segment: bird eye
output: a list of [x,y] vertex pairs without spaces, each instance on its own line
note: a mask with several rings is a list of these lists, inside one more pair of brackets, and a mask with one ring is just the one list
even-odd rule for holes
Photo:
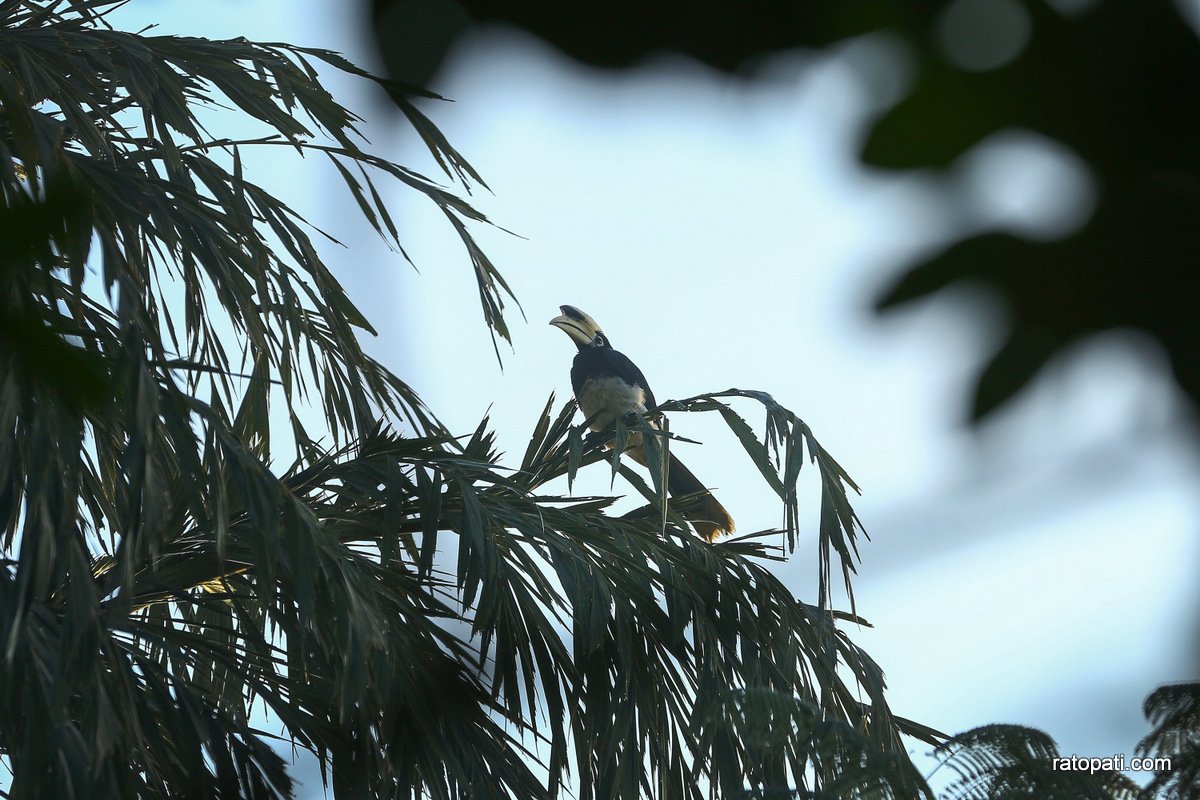
[[593,341],[593,344],[598,347],[604,346],[604,340],[603,336],[598,334]]

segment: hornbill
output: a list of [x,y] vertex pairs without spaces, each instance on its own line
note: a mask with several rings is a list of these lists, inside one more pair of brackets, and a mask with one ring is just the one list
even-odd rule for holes
[[[623,418],[631,412],[640,415],[656,407],[653,394],[641,370],[627,357],[612,347],[608,338],[593,318],[573,306],[562,305],[562,314],[549,322],[562,330],[576,343],[578,350],[570,372],[573,390],[580,409],[594,431],[604,430],[617,418]],[[676,496],[700,493],[698,501],[685,515],[699,534],[709,541],[734,530],[732,517],[691,471],[670,452],[668,460],[667,488],[670,494]],[[643,466],[647,465],[644,449],[636,437],[631,437],[631,446],[626,452]]]

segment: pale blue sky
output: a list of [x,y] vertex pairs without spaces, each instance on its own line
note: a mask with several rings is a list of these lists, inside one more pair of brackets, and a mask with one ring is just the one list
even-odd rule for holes
[[[463,43],[435,88],[456,101],[425,109],[492,186],[474,199],[497,223],[525,238],[481,228],[475,232],[516,291],[529,321],[511,309],[514,343],[499,370],[480,317],[467,257],[433,206],[397,189],[390,196],[418,275],[356,221],[357,207],[323,168],[243,152],[248,176],[278,190],[351,247],[324,251],[380,335],[368,349],[412,383],[450,428],[467,433],[489,409],[502,446],[516,461],[549,391],[567,397],[572,344],[547,323],[562,302],[583,307],[645,372],[659,400],[732,387],[764,389],[798,413],[865,490],[856,506],[870,534],[856,586],[858,609],[876,628],[851,634],[885,668],[895,711],[951,733],[994,721],[1041,726],[1071,755],[1129,753],[1146,730],[1139,707],[1159,683],[1196,678],[1197,461],[1176,425],[1180,407],[1161,360],[1143,342],[1109,336],[1055,365],[996,423],[974,434],[960,426],[971,369],[993,345],[997,310],[963,293],[879,321],[866,311],[872,298],[903,263],[962,229],[1002,223],[1034,226],[1055,213],[1071,225],[1073,198],[1087,200],[1086,174],[1042,142],[999,143],[965,161],[952,179],[867,173],[853,159],[868,99],[847,63],[828,56],[781,56],[767,66],[771,80],[744,86],[680,60],[661,60],[616,77],[578,67],[532,39],[497,31]],[[138,2],[124,12],[126,19],[163,22],[163,33],[279,40],[340,50],[371,67],[352,4],[337,2]],[[676,414],[671,428],[705,443],[678,451],[748,531],[780,524],[780,512],[733,438],[716,419]],[[430,174],[436,171],[402,123],[361,83],[334,77],[334,93],[365,116],[375,151]],[[815,505],[808,506],[803,547],[779,572],[802,599],[815,599]],[[579,493],[607,491],[609,480],[597,470],[575,486]],[[948,179],[961,185],[954,202],[935,193]],[[749,404],[741,409],[757,428],[760,418]]]

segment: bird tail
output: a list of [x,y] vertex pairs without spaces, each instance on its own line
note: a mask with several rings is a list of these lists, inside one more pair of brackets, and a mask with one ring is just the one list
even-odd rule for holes
[[704,485],[674,454],[670,452],[667,484],[669,493],[674,496],[694,494],[700,493],[696,505],[688,510],[685,515],[702,537],[711,542],[719,536],[731,533],[736,529],[730,514]]

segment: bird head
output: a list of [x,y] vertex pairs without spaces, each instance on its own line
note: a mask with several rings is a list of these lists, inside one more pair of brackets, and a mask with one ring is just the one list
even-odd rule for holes
[[580,350],[590,347],[607,347],[611,345],[598,324],[588,315],[575,307],[563,304],[560,308],[562,314],[551,320],[549,324],[563,330],[576,344]]

